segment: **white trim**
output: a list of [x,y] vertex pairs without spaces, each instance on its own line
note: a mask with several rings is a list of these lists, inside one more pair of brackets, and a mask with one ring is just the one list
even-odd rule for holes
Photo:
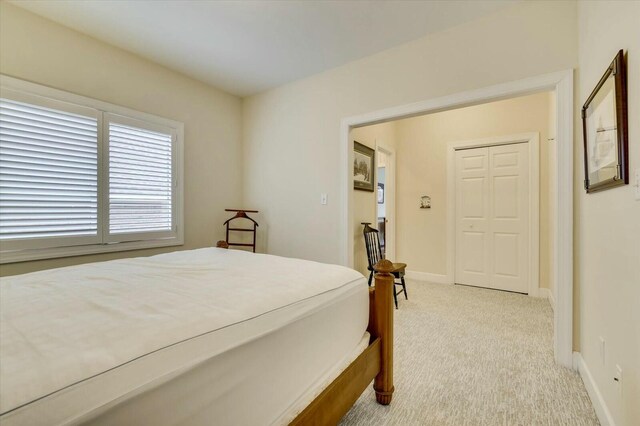
[[573,217],[574,210],[573,203],[573,148],[574,144],[573,133],[574,106],[573,95],[573,71],[571,70],[556,82],[556,100],[557,104],[556,119],[556,176],[557,182],[556,205],[556,215],[553,219],[557,230],[553,238],[554,273],[556,310],[554,312],[554,352],[556,360],[561,364],[568,367],[572,365],[573,337]]
[[447,143],[447,222],[447,236],[446,240],[447,260],[447,282],[453,284],[455,280],[455,258],[456,254],[455,241],[455,151],[462,148],[466,149],[470,148],[496,146],[517,143],[524,143],[528,144],[529,168],[529,249],[528,294],[533,297],[538,297],[539,281],[539,132],[526,133],[464,141],[455,141]]
[[573,352],[574,369],[578,370],[586,389],[599,421],[602,426],[615,426],[615,423],[610,411],[585,361],[580,352]]
[[[382,143],[376,142],[376,155],[380,152],[384,153],[387,157],[388,162],[386,170],[385,205],[386,218],[389,220],[385,226],[385,257],[389,259],[394,259],[396,252],[396,193],[396,150]],[[377,197],[374,197],[376,212],[377,219]],[[387,196],[387,188],[389,191],[390,197]],[[376,186],[378,184],[376,172]],[[391,251],[387,250],[391,246]],[[390,246],[389,241],[392,241]]]
[[340,173],[340,181],[341,219],[339,224],[340,246],[340,257],[343,265],[353,268],[354,264],[354,226],[353,221],[354,213],[353,205],[354,205],[352,168],[353,154],[354,145],[349,135],[351,126],[346,119],[341,121],[340,133],[341,139],[340,162],[343,166],[339,167]]
[[99,119],[99,113],[96,108],[86,106],[81,103],[71,103],[62,99],[61,97],[46,97],[42,94],[47,92],[46,90],[33,88],[33,90],[17,90],[13,84],[5,84],[5,77],[0,74],[0,78],[2,96],[18,102],[29,104],[34,104],[46,108],[63,111],[91,118]]
[[444,284],[448,284],[447,276],[443,274],[438,274],[423,272],[407,270],[406,271],[405,275],[407,279],[410,279],[420,281],[424,281],[432,283]]
[[[48,247],[1,251],[0,264],[101,253],[183,245],[184,241],[184,145],[184,124],[177,121],[134,110],[105,102],[0,74],[0,95],[23,98],[28,101],[85,115],[96,116],[98,121],[98,184],[100,195],[98,202],[98,213],[99,221],[98,242],[79,240],[79,244],[71,246]],[[148,235],[146,240],[142,234],[136,240],[108,244],[106,221],[108,217],[105,178],[109,174],[106,165],[108,154],[108,144],[103,142],[108,135],[104,128],[108,123],[105,115],[137,123],[149,128],[170,129],[174,138],[174,171],[175,179],[174,186],[176,193],[173,201],[175,211],[172,235]]]
[[183,123],[177,121],[124,107],[95,99],[24,80],[0,74],[0,84],[1,88],[25,93],[32,96],[38,96],[42,98],[46,101],[46,99],[64,102],[78,106],[91,108],[110,113],[138,119],[146,122],[155,123],[175,128],[183,126]]
[[544,298],[548,300],[551,306],[552,310],[556,311],[555,310],[555,300],[553,296],[553,292],[549,289],[540,287],[542,288],[539,288],[539,297]]
[[349,137],[349,132],[352,128],[424,114],[475,105],[544,91],[555,90],[557,106],[556,110],[557,126],[556,133],[557,182],[556,207],[557,213],[555,218],[558,231],[554,237],[555,276],[556,290],[556,309],[554,313],[554,349],[556,362],[572,369],[573,337],[573,171],[573,102],[573,69],[561,71],[492,86],[410,104],[393,107],[343,119],[340,126],[340,190],[341,194],[340,251],[341,262],[348,267],[353,267],[353,190],[353,178],[350,172],[353,159],[353,144]]
[[171,164],[172,184],[172,192],[171,207],[173,212],[171,220],[171,229],[167,231],[116,233],[114,234],[110,233],[109,200],[110,185],[109,168],[108,164],[103,165],[105,168],[102,181],[99,183],[104,196],[103,237],[103,243],[117,243],[133,241],[150,240],[173,239],[177,238],[177,227],[178,217],[182,215],[181,209],[177,202],[178,194],[176,190],[175,183],[183,180],[177,177],[181,168],[177,161],[177,152],[179,148],[176,129],[171,127],[155,123],[148,122],[125,116],[116,115],[109,113],[103,113],[103,131],[106,136],[102,141],[104,156],[108,159],[110,147],[109,132],[110,124],[113,123],[158,133],[171,135],[171,152],[172,160]]
[[27,251],[3,252],[0,263],[5,264],[36,260],[60,258],[105,253],[165,247],[180,246],[184,244],[183,240],[170,238],[166,239],[135,241],[110,244],[96,244],[81,246],[75,246],[40,249],[36,249]]
[[[95,120],[96,124],[96,149],[99,153],[100,122],[102,114],[95,109],[58,100],[46,98],[33,94],[10,89],[9,87],[0,86],[0,91],[1,97],[13,101],[30,105],[66,113],[78,115]],[[99,231],[92,235],[64,236],[50,236],[25,238],[3,239],[0,243],[0,253],[7,251],[21,251],[42,248],[78,246],[101,243]]]
[[[557,146],[555,134],[547,141],[549,143],[548,154],[549,173],[548,174],[549,184],[547,197],[549,208],[549,217],[557,219],[558,215],[556,204],[558,190],[557,175]],[[555,289],[557,286],[555,280],[557,276],[557,266],[554,261],[556,260],[554,253],[557,253],[556,238],[558,231],[558,225],[556,220],[552,220],[549,226],[549,239],[551,258],[549,275],[547,283],[551,289],[549,292],[549,299],[552,304],[553,309],[555,310]],[[556,100],[554,95],[552,102],[554,103],[554,110]],[[550,132],[555,132],[555,128],[550,128]],[[549,119],[553,120],[555,126],[555,117]]]

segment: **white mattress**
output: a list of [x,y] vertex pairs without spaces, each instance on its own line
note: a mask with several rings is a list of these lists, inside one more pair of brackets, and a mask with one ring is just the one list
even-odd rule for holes
[[77,266],[7,278],[0,283],[0,419],[2,425],[99,423],[252,425],[285,423],[365,347],[368,339],[363,337],[368,319],[368,298],[365,277],[354,271],[340,266],[212,248]]

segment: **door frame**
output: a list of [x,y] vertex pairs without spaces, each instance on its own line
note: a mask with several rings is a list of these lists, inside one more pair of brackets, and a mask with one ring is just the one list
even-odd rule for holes
[[[390,166],[385,172],[386,179],[385,188],[385,198],[386,204],[385,209],[386,217],[390,217],[389,222],[385,226],[385,250],[386,258],[391,259],[395,259],[396,249],[396,169],[396,151],[391,147],[376,141],[376,155],[380,152],[384,153],[389,161]],[[392,241],[392,255],[390,256],[388,251],[389,245],[389,241]],[[391,197],[387,199],[387,188],[390,188]],[[375,197],[376,216],[377,218],[377,197]],[[376,184],[377,182],[377,172],[376,174]],[[392,215],[388,215],[390,211]],[[391,226],[387,225],[391,222]]]
[[396,106],[342,119],[340,130],[340,215],[340,255],[341,263],[349,267],[353,267],[353,234],[354,230],[353,217],[353,178],[352,174],[353,144],[349,137],[350,129],[430,113],[454,109],[546,91],[555,91],[557,104],[556,113],[556,210],[553,219],[558,230],[553,237],[553,250],[554,264],[552,273],[556,284],[553,290],[556,307],[554,311],[554,353],[556,362],[565,367],[573,369],[573,194],[574,98],[573,69],[569,69],[514,81],[403,105]]
[[447,273],[446,283],[455,284],[456,232],[456,206],[455,151],[462,149],[478,148],[524,143],[528,144],[529,166],[529,222],[528,226],[529,240],[528,296],[539,297],[539,132],[527,133],[462,141],[454,141],[447,144],[447,234],[446,240],[447,260]]

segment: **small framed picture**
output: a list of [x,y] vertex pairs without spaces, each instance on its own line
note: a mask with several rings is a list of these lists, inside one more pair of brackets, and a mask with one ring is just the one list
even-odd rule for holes
[[372,192],[374,191],[374,164],[375,151],[372,149],[364,145],[354,141],[354,167],[353,171],[354,189]]
[[585,190],[590,193],[629,183],[628,168],[628,138],[626,66],[623,51],[620,50],[586,101],[582,109],[583,134],[584,142]]

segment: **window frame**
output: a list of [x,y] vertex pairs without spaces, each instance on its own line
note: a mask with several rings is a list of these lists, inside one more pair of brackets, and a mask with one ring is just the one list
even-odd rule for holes
[[[97,185],[96,189],[97,203],[97,231],[95,235],[44,237],[12,239],[3,240],[0,244],[0,252],[2,259],[5,251],[18,251],[60,247],[66,247],[82,245],[101,244],[101,239],[100,220],[99,213],[100,209],[99,186],[99,170],[96,170]],[[74,104],[19,91],[14,90],[2,87],[2,98],[7,98],[13,101],[69,113],[80,115],[91,118],[96,120],[96,153],[99,163],[99,146],[101,119],[101,115],[98,110]]]
[[[174,128],[156,123],[152,123],[127,116],[123,116],[110,113],[103,113],[103,134],[104,134],[102,150],[103,156],[107,160],[103,162],[103,180],[105,189],[102,194],[103,204],[103,221],[102,234],[104,243],[120,243],[133,241],[175,238],[177,233],[176,231],[177,223],[175,214],[172,215],[171,231],[136,232],[117,233],[113,234],[110,231],[109,196],[110,182],[109,157],[110,147],[109,124],[113,123],[161,133],[170,133],[172,140],[172,159],[176,157],[176,139],[177,135]],[[172,211],[177,211],[176,177],[178,172],[175,161],[172,161]]]
[[[39,243],[38,239],[9,240],[10,248],[5,248],[5,242],[0,250],[0,264],[113,252],[184,245],[184,123],[113,104],[0,74],[0,97],[51,108],[86,115],[92,111],[96,114],[98,146],[97,158],[98,194],[98,229],[97,236],[79,237],[44,237]],[[132,125],[150,129],[170,130],[172,135],[172,168],[174,192],[172,196],[172,231],[131,234],[124,234],[109,235],[108,218],[109,177],[108,124],[110,118],[115,118],[116,122],[124,121]],[[64,245],[50,243],[69,239]]]

